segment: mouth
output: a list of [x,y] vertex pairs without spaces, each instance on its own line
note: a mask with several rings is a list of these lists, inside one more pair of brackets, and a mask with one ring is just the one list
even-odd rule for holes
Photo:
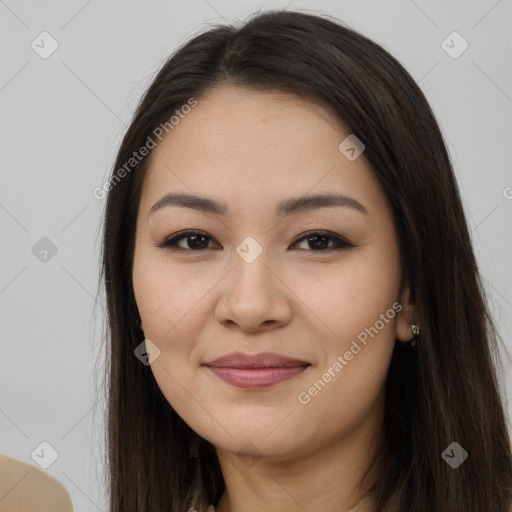
[[267,388],[292,378],[301,373],[311,366],[309,362],[290,358],[276,354],[266,353],[251,355],[239,353],[234,353],[203,364],[210,371],[219,378],[227,383],[240,388],[251,389],[256,389]]

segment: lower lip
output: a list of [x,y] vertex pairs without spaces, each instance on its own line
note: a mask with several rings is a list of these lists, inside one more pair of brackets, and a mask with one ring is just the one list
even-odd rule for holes
[[253,389],[266,388],[289,379],[303,372],[308,366],[301,365],[301,366],[249,368],[219,367],[208,367],[213,373],[221,379],[230,384],[242,388],[251,388]]

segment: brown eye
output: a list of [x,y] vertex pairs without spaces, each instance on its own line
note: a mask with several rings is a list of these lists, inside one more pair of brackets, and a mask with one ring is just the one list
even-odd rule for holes
[[[200,231],[188,230],[171,236],[160,243],[156,246],[163,248],[168,248],[177,251],[197,251],[209,248],[208,243],[212,238],[205,233]],[[186,247],[184,247],[178,243],[185,239]]]
[[[331,233],[323,231],[313,231],[298,239],[293,245],[297,245],[299,242],[304,241],[307,243],[307,247],[314,252],[321,252],[341,249],[355,246],[340,237]],[[334,242],[334,245],[329,245],[330,242]]]

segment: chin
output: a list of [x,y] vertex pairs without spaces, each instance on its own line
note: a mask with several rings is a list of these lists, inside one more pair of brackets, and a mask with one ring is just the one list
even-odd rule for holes
[[275,460],[284,459],[298,451],[299,447],[297,440],[283,439],[278,436],[272,439],[267,438],[263,435],[259,435],[252,436],[249,434],[241,436],[217,438],[207,439],[218,449],[230,453],[239,457],[243,460],[250,459],[250,462],[255,462],[259,459],[264,458],[268,460]]
[[[218,449],[243,457],[256,458],[264,457],[272,459],[279,459],[300,451],[304,442],[309,436],[304,424],[298,425],[293,422],[282,421],[286,414],[281,414],[263,421],[255,414],[242,421],[235,418],[226,418],[221,427],[217,422],[212,425],[210,421],[206,424],[196,425],[192,422],[188,423],[192,429],[212,444]],[[313,433],[310,438],[315,438]]]

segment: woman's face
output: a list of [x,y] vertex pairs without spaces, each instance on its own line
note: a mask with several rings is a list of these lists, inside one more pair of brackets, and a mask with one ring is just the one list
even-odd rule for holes
[[[282,458],[302,455],[342,441],[363,428],[367,434],[380,431],[383,417],[383,388],[395,340],[411,336],[403,297],[399,296],[400,268],[398,242],[390,207],[363,154],[356,158],[358,148],[345,139],[350,133],[325,110],[295,96],[225,87],[210,91],[181,119],[153,150],[138,213],[133,274],[134,291],[145,337],[160,350],[150,367],[163,395],[189,426],[220,449],[234,453]],[[167,194],[194,195],[209,202],[173,201],[149,211]],[[171,235],[197,229],[168,247],[158,247]],[[341,196],[335,204],[305,198],[327,194]],[[215,363],[219,358],[236,354],[233,358]],[[243,358],[264,354],[268,357]]]

